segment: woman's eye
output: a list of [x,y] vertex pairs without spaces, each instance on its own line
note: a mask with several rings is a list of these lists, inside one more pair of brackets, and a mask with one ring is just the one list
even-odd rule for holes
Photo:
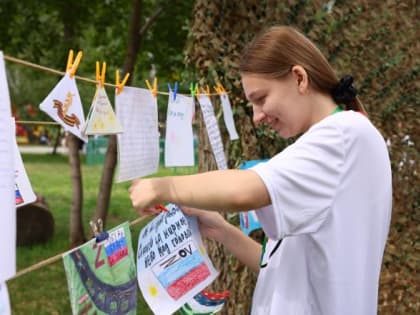
[[265,98],[265,96],[260,96],[262,97],[258,97],[255,101],[255,103],[260,104],[262,104],[264,102]]

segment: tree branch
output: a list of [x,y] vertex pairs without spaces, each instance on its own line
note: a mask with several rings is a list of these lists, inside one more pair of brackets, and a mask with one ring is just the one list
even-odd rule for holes
[[165,9],[168,6],[161,6],[156,9],[156,10],[151,16],[147,18],[144,24],[141,28],[139,32],[140,37],[144,37],[143,36],[147,31],[153,23]]

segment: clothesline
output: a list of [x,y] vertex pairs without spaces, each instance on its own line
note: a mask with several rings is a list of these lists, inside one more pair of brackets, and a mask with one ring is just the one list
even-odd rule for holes
[[[69,251],[64,252],[54,256],[46,259],[31,266],[21,270],[16,273],[12,278],[8,279],[8,281],[15,279],[28,273],[37,270],[41,268],[52,264],[60,260],[64,254]],[[150,217],[151,216],[143,216],[145,217],[140,217],[134,220],[129,223],[129,226],[132,226],[138,224],[144,220]]]
[[56,122],[37,121],[36,120],[32,121],[20,120],[16,120],[15,123],[18,124],[27,124],[44,125],[56,125],[60,126],[60,124]]
[[[51,73],[58,75],[64,76],[67,72],[61,71],[47,67],[33,63],[7,55],[3,55],[4,59],[11,62],[23,65]],[[79,80],[91,83],[98,84],[99,82],[93,79],[88,78],[79,76],[76,75],[75,78]],[[117,85],[105,82],[104,85],[108,87],[118,88],[117,87]],[[164,95],[170,95],[168,94],[170,93],[166,92],[157,91],[157,94]],[[213,95],[220,95],[217,93],[204,93],[210,96]]]

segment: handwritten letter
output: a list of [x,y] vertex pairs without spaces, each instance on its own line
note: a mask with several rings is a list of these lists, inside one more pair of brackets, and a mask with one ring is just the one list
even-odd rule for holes
[[210,98],[206,95],[201,94],[198,98],[206,127],[211,146],[213,151],[218,169],[227,169],[227,164],[222,141],[220,131]]
[[178,94],[175,100],[172,93],[170,92],[168,104],[166,126],[165,149],[165,167],[178,166],[194,166],[194,149],[192,123],[193,107],[194,105],[192,97],[183,96]]
[[149,306],[155,314],[172,314],[213,281],[217,275],[217,273],[207,255],[200,236],[196,218],[188,217],[184,215],[178,206],[170,204],[167,212],[163,212],[154,219],[140,232],[137,253],[137,275],[140,288],[145,299]]
[[118,143],[118,169],[117,182],[125,181],[149,175],[157,172],[159,165],[159,140],[158,121],[157,100],[149,90],[130,87],[124,87],[121,93],[115,96],[116,109],[116,113],[125,133],[117,135]]

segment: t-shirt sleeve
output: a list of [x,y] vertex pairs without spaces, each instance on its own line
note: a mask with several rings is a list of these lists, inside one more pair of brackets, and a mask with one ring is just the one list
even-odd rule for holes
[[272,239],[281,239],[286,236],[311,233],[317,231],[329,214],[340,178],[344,155],[344,141],[342,133],[337,127],[329,125],[315,127],[310,130],[294,143],[265,163],[260,163],[252,168],[262,179],[269,193],[271,200],[271,205],[255,210],[258,218],[267,236]]

